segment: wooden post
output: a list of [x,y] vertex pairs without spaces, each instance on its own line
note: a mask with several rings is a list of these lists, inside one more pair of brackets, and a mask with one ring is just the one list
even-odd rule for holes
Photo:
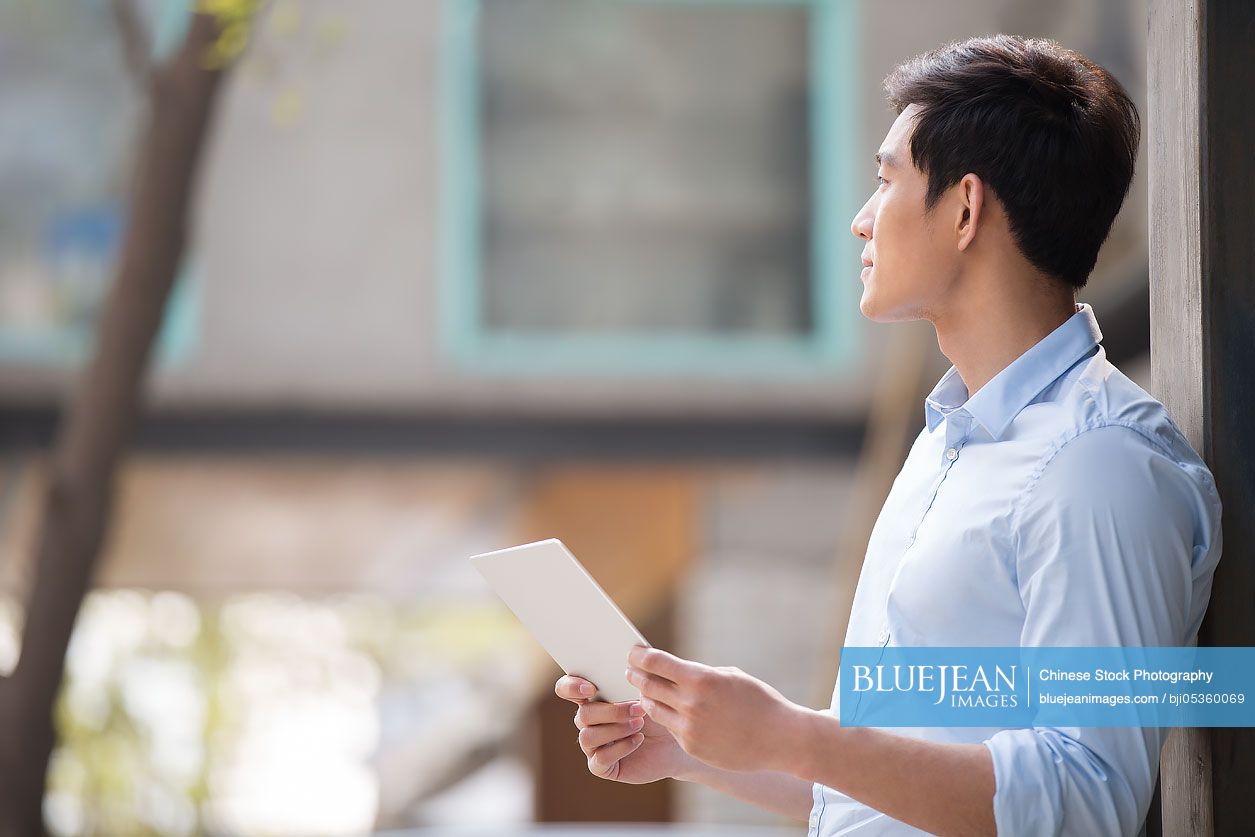
[[[1255,161],[1248,147],[1255,134],[1255,65],[1250,56],[1255,37],[1255,5],[1244,0],[1151,0],[1148,44],[1151,327],[1153,387],[1191,443],[1204,456],[1215,476],[1223,507],[1223,555],[1215,577],[1210,607],[1200,632],[1199,645],[1255,645],[1255,573],[1251,549],[1255,539],[1255,442],[1248,431],[1255,402],[1255,379],[1248,370],[1255,356]],[[1170,837],[1243,833],[1255,814],[1249,789],[1255,786],[1255,729],[1229,728],[1209,730],[1175,730],[1169,737],[1161,759],[1162,833]],[[1157,834],[1159,822],[1150,822],[1148,832]]]

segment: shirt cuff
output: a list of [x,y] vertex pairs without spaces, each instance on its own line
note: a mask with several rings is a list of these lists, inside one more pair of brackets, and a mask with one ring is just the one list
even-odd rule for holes
[[1116,801],[1120,788],[1096,755],[1073,737],[1055,728],[1002,730],[983,742],[991,754],[996,786],[993,806],[997,833],[1001,835],[1111,835],[1136,834],[1137,825],[1122,827]]

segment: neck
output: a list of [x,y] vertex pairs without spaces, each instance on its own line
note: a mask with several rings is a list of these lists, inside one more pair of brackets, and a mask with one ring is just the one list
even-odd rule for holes
[[981,292],[967,294],[930,319],[936,330],[939,348],[955,367],[966,387],[970,397],[1003,369],[1073,315],[1076,311],[1074,290],[1039,274],[1013,278],[1004,274],[981,282],[974,281],[960,284]]

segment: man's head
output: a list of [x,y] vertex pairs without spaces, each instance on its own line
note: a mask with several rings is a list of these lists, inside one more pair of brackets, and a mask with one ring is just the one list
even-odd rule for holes
[[944,306],[949,294],[979,262],[1023,268],[1068,291],[1084,286],[1130,185],[1140,134],[1139,116],[1127,93],[1110,74],[1090,60],[1049,40],[997,35],[952,44],[911,59],[894,70],[884,81],[889,101],[898,116],[877,153],[879,186],[855,218],[851,230],[865,241],[862,312],[871,319],[897,320],[924,317]]

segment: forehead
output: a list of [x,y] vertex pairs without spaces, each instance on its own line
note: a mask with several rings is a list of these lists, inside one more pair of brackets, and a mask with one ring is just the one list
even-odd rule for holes
[[877,153],[882,158],[889,157],[891,163],[902,166],[910,159],[909,150],[909,144],[914,125],[914,118],[918,110],[917,105],[909,105],[897,117],[889,129]]

